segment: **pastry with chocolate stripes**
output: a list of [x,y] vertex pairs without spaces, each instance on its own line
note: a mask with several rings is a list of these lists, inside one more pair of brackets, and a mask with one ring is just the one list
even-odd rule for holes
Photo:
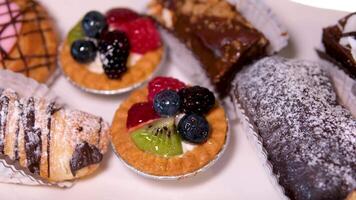
[[55,103],[32,97],[28,98],[20,98],[17,93],[9,89],[0,89],[0,154],[4,154],[13,160],[18,161],[21,166],[28,168],[30,172],[34,173],[47,180],[56,182],[76,179],[93,173],[98,167],[103,158],[103,154],[107,151],[108,137],[108,125],[101,118],[80,111],[59,107]]

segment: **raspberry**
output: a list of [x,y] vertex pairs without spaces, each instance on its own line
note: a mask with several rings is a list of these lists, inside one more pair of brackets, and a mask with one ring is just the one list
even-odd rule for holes
[[151,19],[147,18],[139,18],[135,20],[121,25],[122,31],[123,31],[128,35],[132,49],[131,49],[133,52],[143,54],[149,51],[155,50],[161,46],[161,39],[156,27],[154,23]]
[[155,95],[164,90],[169,90],[167,89],[173,90],[177,92],[183,88],[187,87],[186,86],[184,83],[174,78],[168,77],[157,77],[148,83],[148,100],[152,102],[155,96]]
[[128,112],[126,127],[129,129],[133,127],[135,127],[145,122],[146,122],[159,118],[158,114],[154,111],[153,104],[152,102],[140,102],[142,103],[137,103],[131,106],[131,107]]
[[198,86],[194,86],[194,87],[185,88],[179,91],[179,95],[181,100],[181,108],[184,113],[191,113],[204,114],[209,112],[211,108],[215,105],[215,97],[213,93],[206,88]]
[[119,30],[121,30],[121,25],[128,22],[132,21],[140,17],[136,12],[130,9],[126,8],[116,8],[109,10],[106,14],[106,20],[108,25],[112,28]]

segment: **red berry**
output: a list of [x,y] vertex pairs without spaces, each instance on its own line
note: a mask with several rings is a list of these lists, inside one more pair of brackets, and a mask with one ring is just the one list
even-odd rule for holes
[[112,28],[120,30],[122,29],[120,28],[122,24],[132,21],[140,17],[136,12],[130,9],[124,8],[116,8],[109,10],[106,14],[106,20],[108,25]]
[[151,19],[147,18],[139,18],[135,20],[121,25],[122,31],[123,31],[128,35],[132,49],[130,49],[134,52],[138,53],[143,54],[149,51],[155,50],[161,46],[161,40],[160,35],[154,23]]
[[186,85],[182,82],[177,79],[169,77],[157,77],[148,83],[148,100],[152,102],[155,96],[155,95],[164,90],[171,89],[169,90],[173,90],[177,92],[181,89],[186,87]]
[[146,122],[159,118],[159,116],[154,110],[152,102],[140,102],[142,103],[137,103],[133,105],[132,106],[129,110],[128,113],[126,126],[128,130],[129,129],[135,127],[145,122]]

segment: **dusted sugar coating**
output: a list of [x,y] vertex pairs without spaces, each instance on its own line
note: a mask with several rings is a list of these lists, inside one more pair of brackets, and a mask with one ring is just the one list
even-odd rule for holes
[[305,61],[292,61],[278,57],[270,57],[261,60],[238,75],[237,83],[234,93],[256,126],[257,131],[262,138],[264,147],[267,152],[268,159],[273,166],[273,170],[290,199],[303,200],[331,200],[344,199],[356,186],[356,120],[352,117],[351,113],[338,104],[330,79],[318,64]]
[[28,98],[21,98],[14,91],[7,89],[0,89],[0,155],[5,155],[14,161],[19,162],[19,165],[26,168],[32,173],[38,175],[47,180],[56,182],[76,179],[93,173],[98,167],[103,155],[107,151],[108,137],[108,124],[104,122],[101,118],[79,111],[58,107],[55,103],[32,97]]

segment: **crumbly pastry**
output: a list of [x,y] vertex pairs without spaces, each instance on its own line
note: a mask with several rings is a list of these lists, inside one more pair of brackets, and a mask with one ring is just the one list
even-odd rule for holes
[[[338,24],[324,28],[323,30],[322,41],[325,47],[326,52],[328,56],[327,59],[332,59],[336,61],[339,67],[340,66],[353,77],[356,78],[356,27],[355,29],[356,23],[356,13],[351,13],[346,16],[338,21]],[[320,54],[319,54],[324,57],[327,55]]]
[[80,111],[58,107],[55,103],[46,101],[32,97],[28,98],[20,98],[14,91],[7,89],[2,89],[0,99],[0,154],[6,155],[11,159],[19,162],[21,166],[28,168],[30,172],[36,174],[45,179],[56,182],[75,179],[86,176],[94,172],[98,167],[107,149],[108,139],[108,125],[102,119]]
[[338,104],[331,80],[318,64],[306,61],[289,60],[278,57],[269,57],[259,61],[238,75],[234,94],[256,127],[257,132],[262,139],[263,147],[267,153],[267,157],[272,166],[281,186],[285,189],[286,195],[292,199],[301,200],[315,199],[331,200],[344,199],[356,186],[356,159],[355,155],[356,127],[356,121],[352,116],[350,112]]
[[0,21],[0,67],[6,69],[21,73],[40,82],[46,82],[56,69],[57,35],[52,20],[44,8],[37,2],[33,0],[0,0],[0,7],[1,12]]
[[[211,160],[215,159],[217,154],[221,151],[226,141],[227,133],[227,123],[225,113],[223,108],[216,104],[213,107],[205,116],[210,128],[209,136],[195,144],[183,141],[183,150],[176,151],[179,147],[167,151],[165,144],[174,144],[178,139],[180,146],[181,136],[177,136],[176,141],[171,140],[168,138],[174,138],[175,131],[168,126],[164,127],[146,135],[153,134],[159,137],[162,132],[169,132],[166,136],[161,137],[155,150],[147,151],[141,149],[135,142],[137,138],[133,137],[135,130],[140,129],[142,125],[135,126],[133,132],[131,127],[128,128],[130,114],[138,115],[130,113],[132,109],[137,103],[147,101],[148,92],[148,88],[142,88],[132,93],[127,100],[122,103],[118,109],[113,120],[111,130],[112,141],[116,152],[125,162],[138,170],[149,175],[162,176],[176,176],[188,174],[197,170],[208,164]],[[147,124],[148,128],[154,127],[158,117],[146,111],[143,116],[153,115],[154,122]],[[159,155],[157,154],[160,150],[165,151],[169,153]],[[183,121],[180,115],[176,120]],[[138,121],[145,124],[142,118]],[[180,132],[180,121],[177,127]],[[169,83],[165,83],[164,87],[168,87]],[[160,119],[166,120],[167,116]],[[174,145],[168,145],[170,149]],[[145,142],[150,142],[151,138]],[[172,85],[168,88],[173,89]],[[140,110],[144,110],[143,106]],[[150,144],[144,143],[148,146]],[[182,137],[182,140],[186,139]],[[154,103],[156,108],[156,103]]]
[[159,33],[152,19],[140,15],[134,11],[124,8],[114,8],[103,14],[97,11],[91,11],[85,14],[83,18],[72,28],[62,46],[60,54],[60,63],[63,71],[70,81],[81,88],[98,93],[117,93],[130,90],[141,84],[152,76],[162,61],[164,52]]
[[218,92],[222,95],[226,95],[230,88],[231,81],[237,72],[241,69],[243,65],[266,54],[266,48],[269,43],[265,36],[251,25],[233,6],[224,0],[208,0],[204,1],[196,0],[153,0],[149,6],[149,12],[153,17],[157,19],[167,32],[165,39],[175,47],[175,39],[184,44],[187,49],[185,54],[192,54],[196,58]]

